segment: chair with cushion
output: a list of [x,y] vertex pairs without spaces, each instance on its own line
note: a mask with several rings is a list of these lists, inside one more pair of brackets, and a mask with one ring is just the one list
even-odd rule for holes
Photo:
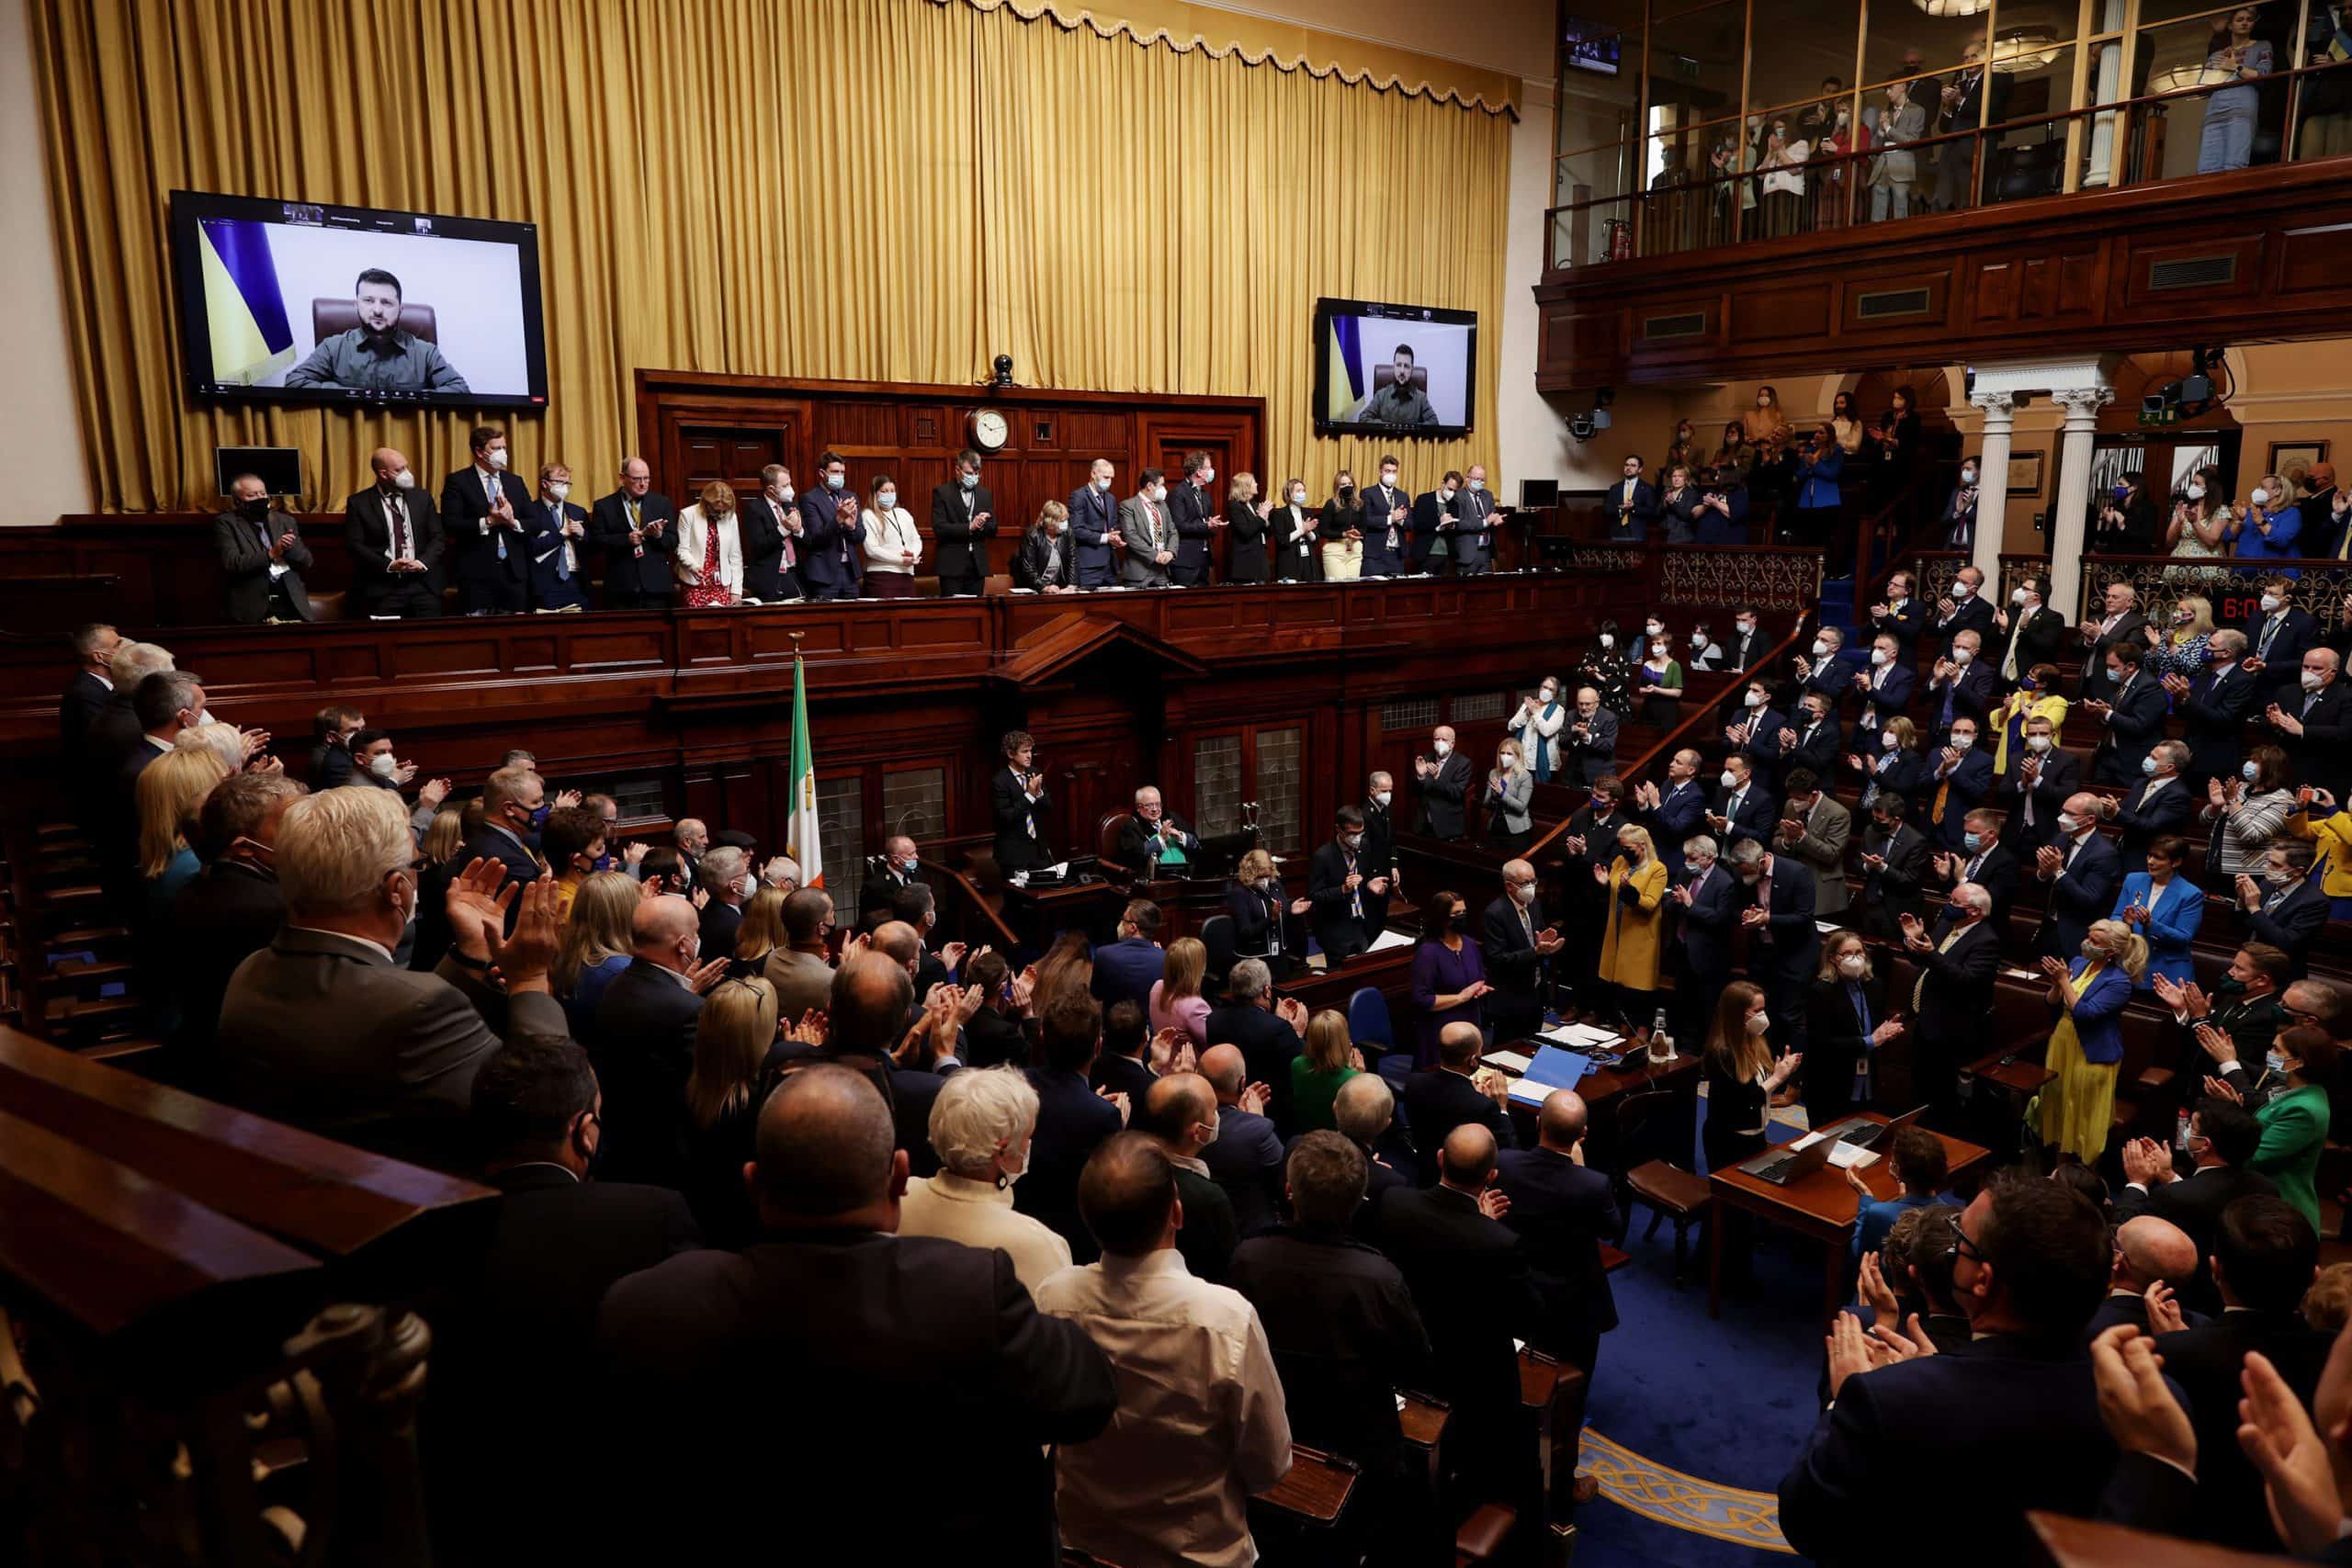
[[1199,933],[1207,953],[1204,990],[1222,991],[1226,987],[1238,956],[1232,918],[1221,913],[1210,917],[1202,923]]
[[[347,298],[313,298],[311,306],[315,341],[322,341],[360,325],[356,299]],[[437,319],[434,306],[403,301],[398,323],[400,328],[424,342],[437,344]]]
[[1687,1235],[1691,1225],[1707,1222],[1711,1215],[1712,1193],[1709,1181],[1668,1158],[1671,1129],[1682,1124],[1683,1156],[1688,1158],[1688,1133],[1677,1095],[1665,1089],[1628,1095],[1618,1103],[1616,1148],[1618,1159],[1617,1183],[1623,1190],[1629,1214],[1632,1202],[1646,1203],[1655,1212],[1643,1239],[1653,1239],[1661,1222],[1670,1219],[1674,1225],[1674,1284],[1679,1288],[1688,1281]]
[[309,598],[313,613],[313,621],[317,623],[339,622],[346,618],[347,592],[340,590],[310,592]]
[[1351,1040],[1363,1054],[1366,1061],[1388,1081],[1392,1089],[1401,1097],[1404,1077],[1412,1070],[1411,1053],[1396,1051],[1393,1028],[1385,998],[1376,987],[1361,987],[1351,995],[1346,1007]]

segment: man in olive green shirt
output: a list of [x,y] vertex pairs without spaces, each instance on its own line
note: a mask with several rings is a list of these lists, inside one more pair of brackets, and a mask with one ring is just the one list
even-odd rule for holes
[[285,383],[288,388],[315,387],[397,391],[469,392],[468,383],[445,359],[435,346],[399,327],[402,304],[401,286],[396,276],[382,269],[369,268],[359,274],[355,289],[355,303],[360,324],[320,342],[307,359],[288,373]]
[[1414,355],[1409,345],[1399,344],[1394,352],[1392,381],[1378,388],[1367,402],[1363,417],[1363,422],[1400,426],[1437,425],[1439,419],[1426,393],[1413,385]]

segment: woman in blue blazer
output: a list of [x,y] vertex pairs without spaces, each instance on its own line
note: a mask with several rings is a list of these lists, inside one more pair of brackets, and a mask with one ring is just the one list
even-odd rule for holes
[[2152,840],[2145,852],[2146,871],[2129,874],[2124,879],[2110,918],[2130,926],[2148,942],[2151,957],[2146,969],[2136,981],[2136,989],[2152,992],[2154,977],[2160,976],[2183,986],[2194,978],[2191,947],[2199,929],[2205,908],[2204,891],[2179,874],[2189,852],[2188,843],[2177,835],[2165,834]]
[[2046,956],[2041,968],[2050,980],[2049,1000],[2063,1013],[2051,1035],[2044,1066],[2058,1075],[2039,1095],[2036,1122],[2042,1141],[2089,1168],[2098,1165],[2109,1135],[2117,1079],[2123,1053],[2120,1015],[2148,962],[2148,944],[2129,925],[2109,919],[2090,925],[2079,955],[2070,962]]
[[1849,758],[1849,765],[1868,777],[1860,804],[1867,810],[1882,793],[1905,797],[1916,821],[1917,793],[1928,775],[1928,764],[1917,748],[1917,730],[1910,719],[1898,716],[1885,720],[1879,730],[1871,733],[1873,751],[1858,751]]
[[1824,423],[1813,434],[1795,466],[1792,476],[1797,516],[1796,541],[1812,546],[1828,546],[1838,535],[1843,496],[1839,481],[1845,457],[1832,427]]

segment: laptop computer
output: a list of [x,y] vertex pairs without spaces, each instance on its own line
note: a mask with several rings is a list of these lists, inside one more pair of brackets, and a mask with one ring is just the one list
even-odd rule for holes
[[1838,1140],[1825,1135],[1796,1150],[1776,1149],[1754,1157],[1736,1168],[1740,1171],[1772,1185],[1785,1186],[1820,1168],[1828,1162],[1830,1151]]
[[1826,1136],[1833,1137],[1851,1146],[1866,1150],[1876,1149],[1890,1140],[1894,1133],[1917,1122],[1924,1113],[1926,1107],[1923,1103],[1884,1123],[1856,1117],[1848,1119],[1823,1129]]

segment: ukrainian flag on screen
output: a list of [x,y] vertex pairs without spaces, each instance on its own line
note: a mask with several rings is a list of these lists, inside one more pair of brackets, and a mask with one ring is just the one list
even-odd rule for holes
[[216,382],[254,384],[289,369],[295,362],[293,337],[270,251],[266,225],[253,220],[207,219],[200,223],[200,255],[211,358],[210,379]]
[[1334,313],[1329,318],[1328,373],[1325,381],[1327,403],[1323,417],[1337,421],[1349,420],[1363,396],[1359,348],[1359,320],[1351,315]]

